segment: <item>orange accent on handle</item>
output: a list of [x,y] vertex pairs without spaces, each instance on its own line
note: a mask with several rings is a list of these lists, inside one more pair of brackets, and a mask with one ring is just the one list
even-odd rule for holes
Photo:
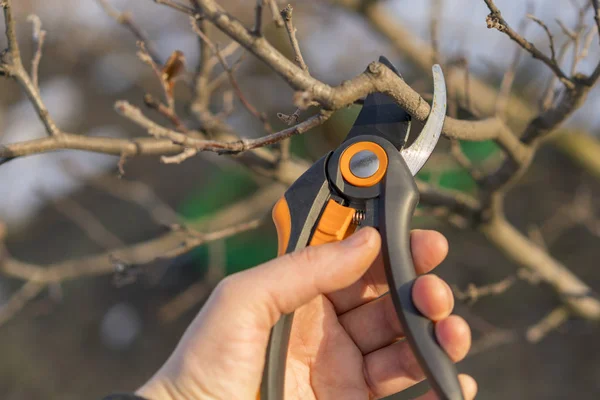
[[[359,187],[369,187],[374,185],[381,181],[387,170],[388,162],[388,158],[384,148],[373,142],[358,142],[345,149],[340,158],[340,168],[343,178],[352,185]],[[362,178],[356,176],[351,172],[350,165],[350,161],[354,155],[363,150],[367,150],[373,152],[379,160],[380,166],[373,176]]]
[[[318,223],[311,240],[308,246],[313,246],[342,240],[351,235],[357,227],[351,222],[356,211],[354,208],[345,207],[330,199],[325,208]],[[289,207],[285,198],[283,196],[275,205],[272,212],[272,217],[276,227],[278,238],[278,255],[285,255],[291,234],[291,217]],[[260,389],[255,399],[260,400]]]
[[272,217],[277,231],[278,239],[278,255],[280,256],[286,253],[286,252],[291,234],[291,217],[288,204],[284,196],[275,204],[272,213]]
[[343,206],[331,199],[330,199],[327,204],[312,237],[310,244],[312,246],[343,240],[353,232],[356,227],[351,223],[356,210],[355,209]]

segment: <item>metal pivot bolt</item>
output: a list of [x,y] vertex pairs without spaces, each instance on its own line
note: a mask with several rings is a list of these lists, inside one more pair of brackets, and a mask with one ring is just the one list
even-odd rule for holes
[[351,158],[350,163],[350,170],[352,174],[359,178],[368,178],[374,175],[378,170],[380,166],[380,161],[376,154],[369,150],[362,150],[357,153]]

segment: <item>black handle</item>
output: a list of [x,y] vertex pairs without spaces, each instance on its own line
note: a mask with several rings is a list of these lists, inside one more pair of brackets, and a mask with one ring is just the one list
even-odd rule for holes
[[464,400],[457,374],[457,369],[447,354],[439,345],[435,336],[433,323],[419,312],[412,300],[412,289],[416,276],[410,245],[410,228],[412,216],[418,201],[419,194],[414,179],[402,157],[396,152],[388,152],[389,162],[387,173],[383,181],[379,207],[379,227],[382,240],[382,250],[385,269],[390,291],[397,314],[402,324],[407,339],[432,387],[441,400]]

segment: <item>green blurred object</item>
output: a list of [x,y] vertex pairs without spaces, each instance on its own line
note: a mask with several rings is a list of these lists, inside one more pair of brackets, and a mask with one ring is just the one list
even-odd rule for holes
[[248,171],[238,168],[231,167],[211,170],[213,173],[201,187],[193,191],[183,200],[177,211],[187,220],[197,220],[207,216],[220,209],[225,205],[242,199],[249,194],[256,190],[258,186]]
[[[214,174],[197,190],[191,193],[181,204],[178,211],[186,220],[195,221],[207,217],[225,206],[243,199],[259,188],[248,171],[233,167],[215,170]],[[269,223],[261,228],[225,239],[226,255],[226,273],[231,274],[252,267],[275,257],[277,252],[277,239],[275,230]],[[204,270],[208,262],[208,249],[204,245],[191,252],[193,266]]]
[[462,150],[467,157],[474,163],[480,163],[484,161],[488,158],[496,153],[500,150],[497,144],[494,141],[488,140],[486,141],[475,142],[469,141],[460,141],[460,145]]
[[[458,165],[434,174],[431,169],[423,170],[417,174],[417,178],[423,181],[435,184],[443,188],[461,191],[469,193],[474,191],[477,187],[475,182],[468,171]],[[488,159],[496,154],[500,151],[499,147],[492,141],[471,142],[465,141],[460,141],[461,148],[464,154],[474,166],[480,166],[485,163]]]

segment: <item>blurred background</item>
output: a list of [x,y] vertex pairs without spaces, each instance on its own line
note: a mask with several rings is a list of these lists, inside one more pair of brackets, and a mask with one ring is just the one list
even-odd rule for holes
[[[277,236],[269,219],[257,229],[200,247],[176,259],[160,260],[100,277],[85,277],[50,286],[0,327],[0,400],[99,398],[111,392],[135,390],[162,364],[218,279],[275,257]],[[151,239],[166,232],[164,222],[182,221],[205,232],[240,221],[228,206],[264,204],[241,214],[246,218],[260,217],[283,189],[225,156],[205,154],[176,165],[162,165],[157,156],[127,159],[122,179],[117,165],[120,158],[75,151],[63,151],[21,158],[0,166],[0,222],[6,230],[6,247],[14,258],[42,266],[106,251],[111,243],[118,247]],[[40,71],[41,94],[56,122],[65,131],[99,136],[130,137],[144,136],[147,132],[114,113],[114,101],[123,99],[142,107],[145,92],[160,97],[160,88],[151,70],[136,57],[136,44],[132,34],[109,17],[95,0],[13,1],[24,60],[32,55],[30,13],[38,14],[47,33]],[[527,340],[526,331],[560,304],[552,289],[519,278],[500,294],[471,303],[458,302],[456,311],[471,323],[476,347],[459,368],[478,379],[481,399],[600,399],[600,330],[595,323],[572,319],[537,342]],[[531,168],[510,194],[506,206],[507,218],[524,232],[541,235],[549,251],[594,290],[600,290],[600,225],[582,224],[578,209],[594,210],[600,174],[569,145],[558,140],[540,150]],[[333,85],[358,74],[382,53],[395,63],[409,84],[424,94],[430,89],[430,78],[370,26],[360,14],[316,0],[292,2],[300,46],[312,75]],[[444,60],[467,60],[471,74],[497,88],[513,58],[515,47],[507,37],[486,27],[487,9],[483,1],[461,0],[423,1],[396,0],[384,2],[389,17],[421,39],[429,42],[432,4],[440,4],[439,47]],[[477,233],[422,212],[415,217],[414,226],[438,229],[450,239],[450,254],[438,273],[457,288],[500,282],[520,270]],[[186,16],[147,0],[108,0],[115,9],[129,12],[147,34],[163,61],[175,50],[183,51],[190,76],[199,60],[199,45]],[[247,53],[236,73],[242,91],[278,130],[285,127],[276,114],[294,112],[292,89]],[[46,133],[18,84],[4,78],[0,82],[0,145],[42,137]],[[355,119],[360,105],[336,113],[325,125],[292,140],[293,155],[313,162],[339,143]],[[505,19],[516,27],[531,6],[559,38],[562,33],[555,18],[574,28],[578,16],[571,0],[540,1],[498,0]],[[476,189],[470,175],[448,157],[448,144],[443,141],[419,178],[468,193]],[[525,54],[518,65],[513,93],[526,104],[537,105],[551,71]],[[595,138],[585,148],[597,157],[600,97],[596,88],[582,108],[561,129]],[[236,102],[227,121],[243,136],[260,136],[263,126]],[[493,142],[463,143],[463,150],[474,163],[493,163],[500,155]],[[265,9],[265,36],[280,50],[292,55],[285,30],[275,28]],[[254,2],[227,0],[219,2],[250,27],[253,21]],[[191,94],[184,80],[175,87],[179,115],[194,128],[194,118],[185,106]],[[23,282],[0,276],[0,309]],[[546,34],[538,25],[530,24],[526,37],[548,52]],[[586,73],[598,63],[598,47],[592,44],[590,54],[579,66]],[[214,29],[208,33],[223,48],[230,42]],[[222,90],[214,98],[215,111],[222,107]],[[594,24],[590,13],[585,23]],[[0,48],[7,42],[2,34]]]

